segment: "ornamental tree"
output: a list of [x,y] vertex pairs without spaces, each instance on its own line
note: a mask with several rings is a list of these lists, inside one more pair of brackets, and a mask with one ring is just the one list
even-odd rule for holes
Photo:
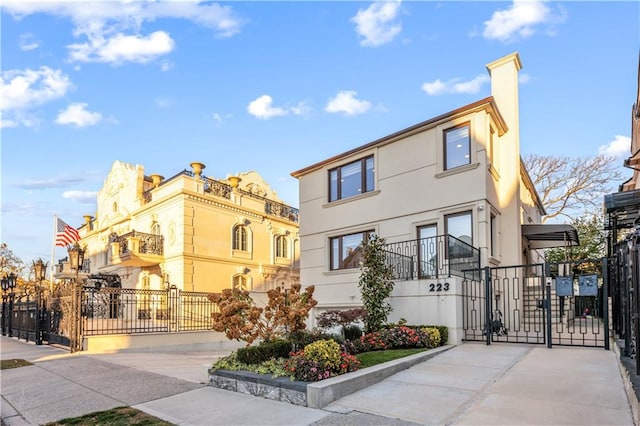
[[360,269],[361,273],[358,285],[360,289],[363,303],[367,313],[365,320],[365,332],[373,332],[379,330],[386,323],[388,315],[392,310],[391,306],[387,300],[390,296],[394,287],[393,278],[393,268],[385,262],[385,246],[386,240],[375,235],[371,235],[368,240],[364,241],[361,245],[363,256]]
[[219,305],[219,311],[212,314],[214,330],[225,333],[226,337],[230,339],[247,342],[247,347],[258,339],[269,341],[288,335],[292,332],[306,329],[306,320],[310,311],[318,302],[313,298],[314,286],[308,286],[303,293],[299,284],[294,284],[291,289],[285,291],[280,288],[267,291],[268,299],[267,305],[263,308],[256,306],[248,291],[237,289],[226,289],[219,293],[210,295],[208,299]]

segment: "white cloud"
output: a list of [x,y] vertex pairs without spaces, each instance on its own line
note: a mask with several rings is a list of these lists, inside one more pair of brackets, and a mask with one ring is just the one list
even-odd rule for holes
[[484,74],[480,74],[473,79],[468,81],[462,81],[458,78],[449,80],[444,82],[438,79],[432,82],[427,82],[422,85],[422,89],[428,94],[433,96],[450,93],[457,94],[474,94],[479,92],[482,86],[490,81],[489,75]]
[[531,79],[530,75],[525,73],[520,73],[518,77],[518,80],[520,84],[527,84]]
[[[487,39],[495,39],[506,43],[529,37],[535,33],[534,27],[541,24],[548,24],[559,23],[565,20],[565,12],[560,8],[558,14],[552,13],[551,9],[546,5],[544,0],[513,0],[513,4],[507,9],[495,11],[490,20],[484,22],[484,27],[483,36]],[[545,32],[551,36],[554,32],[549,30]]]
[[74,125],[77,127],[82,127],[94,125],[102,120],[102,114],[95,112],[87,111],[88,104],[84,103],[71,103],[66,110],[60,112],[56,120],[56,123],[64,125]]
[[87,191],[72,190],[68,191],[64,191],[62,195],[64,198],[86,204],[90,204],[96,202],[97,193],[94,191]]
[[147,36],[116,34],[110,38],[98,37],[91,37],[88,43],[75,44],[69,45],[70,55],[70,60],[81,62],[97,62],[117,64],[128,62],[146,63],[173,50],[175,43],[168,33],[161,31],[157,31]]
[[300,102],[290,108],[290,110],[292,114],[305,117],[309,115],[311,111],[311,107],[304,102]]
[[357,14],[350,20],[356,24],[356,31],[362,39],[359,43],[363,46],[376,47],[391,41],[401,32],[402,28],[401,24],[396,20],[400,6],[400,1],[395,1],[377,2],[372,4],[366,9],[359,9]]
[[614,140],[605,145],[599,146],[599,154],[603,155],[610,156],[620,159],[630,156],[631,142],[631,138],[626,136],[620,135],[616,135]]
[[0,108],[4,113],[22,110],[27,110],[36,106],[64,96],[72,86],[67,75],[63,74],[61,70],[55,70],[45,66],[37,70],[28,69],[20,70],[10,70],[0,73]]
[[371,108],[371,103],[368,101],[356,99],[357,91],[348,91],[344,90],[339,92],[335,97],[330,99],[325,107],[325,111],[331,113],[343,113],[346,115],[353,115],[365,113]]
[[26,51],[30,51],[36,49],[40,46],[40,41],[36,40],[33,34],[30,33],[26,33],[19,36],[19,46],[21,50]]
[[260,119],[266,120],[276,116],[280,116],[287,115],[288,111],[282,108],[272,106],[273,101],[270,95],[263,95],[248,104],[247,110],[250,114]]
[[160,108],[169,108],[171,105],[171,103],[169,99],[160,97],[156,97],[154,100],[155,104]]
[[174,63],[170,61],[166,60],[163,60],[160,65],[161,71],[165,72],[170,70],[174,68]]
[[73,35],[77,38],[86,38],[86,41],[69,45],[71,61],[89,62],[112,62],[119,63],[127,61],[145,63],[172,50],[174,43],[167,32],[160,30],[148,35],[142,32],[143,24],[165,18],[183,19],[214,30],[219,37],[229,37],[239,32],[243,22],[236,16],[231,7],[198,0],[192,1],[120,1],[49,1],[35,2],[20,0],[4,0],[2,6],[4,11],[19,19],[30,14],[43,13],[69,19],[74,23]]

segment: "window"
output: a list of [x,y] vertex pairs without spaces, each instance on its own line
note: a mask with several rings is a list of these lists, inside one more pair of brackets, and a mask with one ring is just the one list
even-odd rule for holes
[[444,131],[444,144],[445,170],[447,170],[468,164],[470,164],[470,140],[469,125],[467,124],[461,126],[452,128]]
[[248,251],[247,235],[247,231],[245,225],[236,225],[233,230],[233,250]]
[[276,247],[275,248],[276,257],[281,258],[288,258],[288,246],[287,239],[285,235],[278,235],[275,239],[275,243]]
[[418,253],[419,259],[419,274],[420,278],[428,278],[437,276],[437,269],[438,265],[437,252],[438,243],[437,238],[437,225],[433,224],[418,227],[418,239],[419,249]]
[[497,254],[497,220],[496,215],[492,213],[490,217],[490,255],[494,258]]
[[472,229],[472,211],[468,211],[445,216],[445,232],[449,235],[448,242],[448,250],[447,252],[450,263],[455,259],[462,259],[472,257],[473,253],[469,246],[473,246]]
[[158,236],[160,236],[161,235],[161,231],[159,223],[155,222],[154,222],[151,227],[151,234]]
[[445,224],[446,228],[445,230],[446,234],[454,237],[461,241],[470,245],[473,245],[472,230],[472,214],[470,210],[466,212],[458,213],[445,216]]
[[248,278],[244,275],[237,275],[233,277],[232,285],[234,290],[235,289],[244,291],[246,290],[250,290],[248,284]]
[[374,157],[370,156],[336,168],[329,171],[329,202],[334,201],[358,195],[366,192],[373,191],[374,187]]
[[362,251],[359,245],[373,233],[373,231],[362,232],[330,238],[330,269],[334,270],[358,268],[361,260],[362,260]]

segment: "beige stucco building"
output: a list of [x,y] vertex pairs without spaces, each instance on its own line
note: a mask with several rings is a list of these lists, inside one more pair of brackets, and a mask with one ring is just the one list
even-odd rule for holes
[[299,255],[298,210],[283,203],[258,173],[252,171],[221,179],[215,179],[204,175],[205,164],[192,162],[190,170],[185,170],[167,179],[157,174],[146,175],[144,167],[115,161],[111,170],[97,196],[97,212],[92,216],[85,216],[86,223],[79,228],[92,274],[117,275],[123,288],[160,289],[173,285],[184,291],[215,292],[234,286],[258,292],[279,286],[287,287],[299,281]]
[[522,66],[518,54],[514,53],[488,64],[487,70],[491,78],[491,96],[461,107],[291,173],[300,181],[301,282],[316,284],[317,311],[361,305],[357,283],[360,275],[357,246],[371,232],[386,239],[391,262],[396,272],[396,284],[391,302],[394,310],[389,320],[407,319],[412,324],[444,324],[449,326],[453,342],[461,337],[460,287],[463,268],[522,264],[540,261],[539,246],[532,240],[536,230],[526,225],[539,224],[545,212],[520,156],[518,89],[518,73]]

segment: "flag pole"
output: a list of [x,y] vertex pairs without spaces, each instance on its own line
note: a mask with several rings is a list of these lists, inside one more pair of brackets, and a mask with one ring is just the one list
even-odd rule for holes
[[53,291],[54,273],[55,266],[54,263],[55,252],[56,242],[57,218],[55,214],[53,217],[53,233],[52,237],[51,260],[51,265],[49,289],[51,293]]

